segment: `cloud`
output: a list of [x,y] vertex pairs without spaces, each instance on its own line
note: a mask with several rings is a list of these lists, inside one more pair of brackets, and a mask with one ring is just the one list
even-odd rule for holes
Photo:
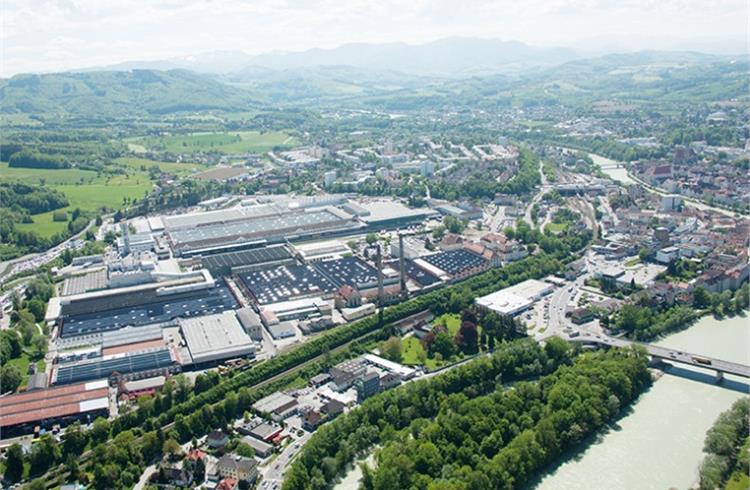
[[587,39],[629,36],[634,47],[675,47],[682,41],[697,38],[742,39],[746,37],[747,5],[741,0],[535,0],[516,1],[504,0],[244,0],[36,0],[4,0],[0,36],[3,76],[24,71],[50,71],[136,60],[145,60],[187,55],[214,50],[239,50],[255,53],[276,50],[301,50],[313,47],[330,47],[349,42],[383,42],[400,41],[417,43],[450,36],[470,36],[519,40],[533,44],[568,45]]

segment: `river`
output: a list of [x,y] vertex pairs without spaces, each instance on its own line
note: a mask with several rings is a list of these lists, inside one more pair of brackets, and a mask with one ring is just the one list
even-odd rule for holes
[[635,182],[628,174],[627,170],[622,163],[596,154],[590,153],[589,155],[593,162],[601,168],[602,172],[614,180],[626,185],[636,184]]
[[[599,435],[590,445],[549,471],[536,483],[535,490],[648,490],[687,489],[697,481],[699,467],[704,456],[702,450],[705,434],[720,413],[729,408],[733,402],[748,392],[747,380],[727,376],[723,386],[714,385],[713,374],[699,369],[674,367],[667,370],[612,428]],[[704,317],[688,329],[664,338],[654,344],[726,360],[750,364],[750,319],[737,316],[722,320]],[[362,475],[358,465],[353,465],[341,481],[334,486],[334,490],[356,490]],[[373,457],[371,452],[366,461],[372,465]]]
[[[612,179],[626,186],[639,183],[629,175],[627,169],[623,166],[619,166],[623,162],[618,162],[600,155],[588,153],[594,163],[599,166],[603,173]],[[688,206],[703,210],[711,210],[727,216],[736,216],[734,212],[714,206],[689,198],[683,196],[683,202]],[[665,195],[670,194],[665,191],[652,188],[652,187],[643,186],[651,192],[661,195]]]
[[[748,391],[747,380],[728,376],[723,387],[712,383],[713,374],[698,369],[672,368],[638,399],[629,413],[619,420],[615,427],[601,435],[591,445],[550,471],[536,486],[537,490],[607,489],[611,490],[688,488],[697,481],[699,466],[704,456],[702,449],[705,433],[719,415]],[[705,317],[687,330],[668,336],[655,344],[736,362],[750,364],[750,320],[740,316],[719,321],[711,317]]]

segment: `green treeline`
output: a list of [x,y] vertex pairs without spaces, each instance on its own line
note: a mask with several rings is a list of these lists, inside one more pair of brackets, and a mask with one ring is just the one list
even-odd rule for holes
[[[711,490],[717,488],[724,488],[724,485],[730,478],[740,480],[744,477],[746,485],[750,480],[747,476],[750,469],[750,421],[747,416],[750,412],[750,398],[743,398],[735,402],[730,409],[722,413],[706,434],[706,439],[703,445],[703,451],[708,453],[701,466],[700,473],[700,489]],[[735,488],[748,488],[745,486],[739,485]]]
[[688,327],[699,318],[700,313],[692,308],[685,306],[673,306],[660,311],[648,306],[624,304],[615,316],[614,324],[610,325],[613,331],[618,332],[625,331],[630,338],[637,340],[647,340],[655,338],[665,333],[677,331]]
[[[459,489],[516,488],[528,481],[540,469],[613,419],[650,384],[646,355],[636,350],[619,350],[580,355],[571,366],[567,343],[555,338],[543,349],[526,340],[505,344],[490,357],[482,358],[426,381],[415,382],[366,401],[363,405],[319,429],[306,446],[286,476],[284,489],[325,489],[354,458],[365,453],[374,445],[382,446],[376,454],[377,468],[363,471],[363,488],[370,490],[401,488],[428,489]],[[532,375],[545,375],[537,382],[519,382],[511,389],[503,389],[502,383]]]
[[9,163],[9,167],[15,168],[16,167],[48,169],[54,169],[69,168],[70,164],[58,156],[54,155],[50,155],[28,150],[21,150],[11,155],[8,161]]
[[708,432],[704,444],[704,451],[708,454],[702,464],[700,471],[700,489],[705,490],[712,490],[718,488],[723,488],[728,481],[738,483],[732,488],[746,488],[750,482],[748,475],[750,471],[750,421],[748,417],[750,410],[750,398],[742,398],[734,403],[731,408],[720,415]]

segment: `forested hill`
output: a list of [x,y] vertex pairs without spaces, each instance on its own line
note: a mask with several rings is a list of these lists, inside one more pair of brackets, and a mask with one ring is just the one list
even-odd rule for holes
[[83,73],[67,73],[19,75],[0,81],[0,108],[3,113],[52,114],[64,114],[97,117],[117,117],[217,109],[228,111],[247,110],[255,105],[247,91],[221,83],[208,76],[182,70],[159,71],[149,70],[111,71]]

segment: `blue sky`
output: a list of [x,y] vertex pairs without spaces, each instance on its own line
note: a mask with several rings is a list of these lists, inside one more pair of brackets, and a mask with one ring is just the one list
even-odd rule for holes
[[253,54],[277,50],[294,51],[317,47],[331,47],[350,42],[391,42],[419,43],[450,36],[470,36],[522,41],[530,44],[611,50],[700,48],[728,40],[741,41],[747,39],[748,3],[743,0],[375,0],[20,0],[0,0],[2,11],[0,35],[0,75],[7,76],[20,72],[51,71],[110,64],[130,60],[162,59],[215,50],[238,50]]

